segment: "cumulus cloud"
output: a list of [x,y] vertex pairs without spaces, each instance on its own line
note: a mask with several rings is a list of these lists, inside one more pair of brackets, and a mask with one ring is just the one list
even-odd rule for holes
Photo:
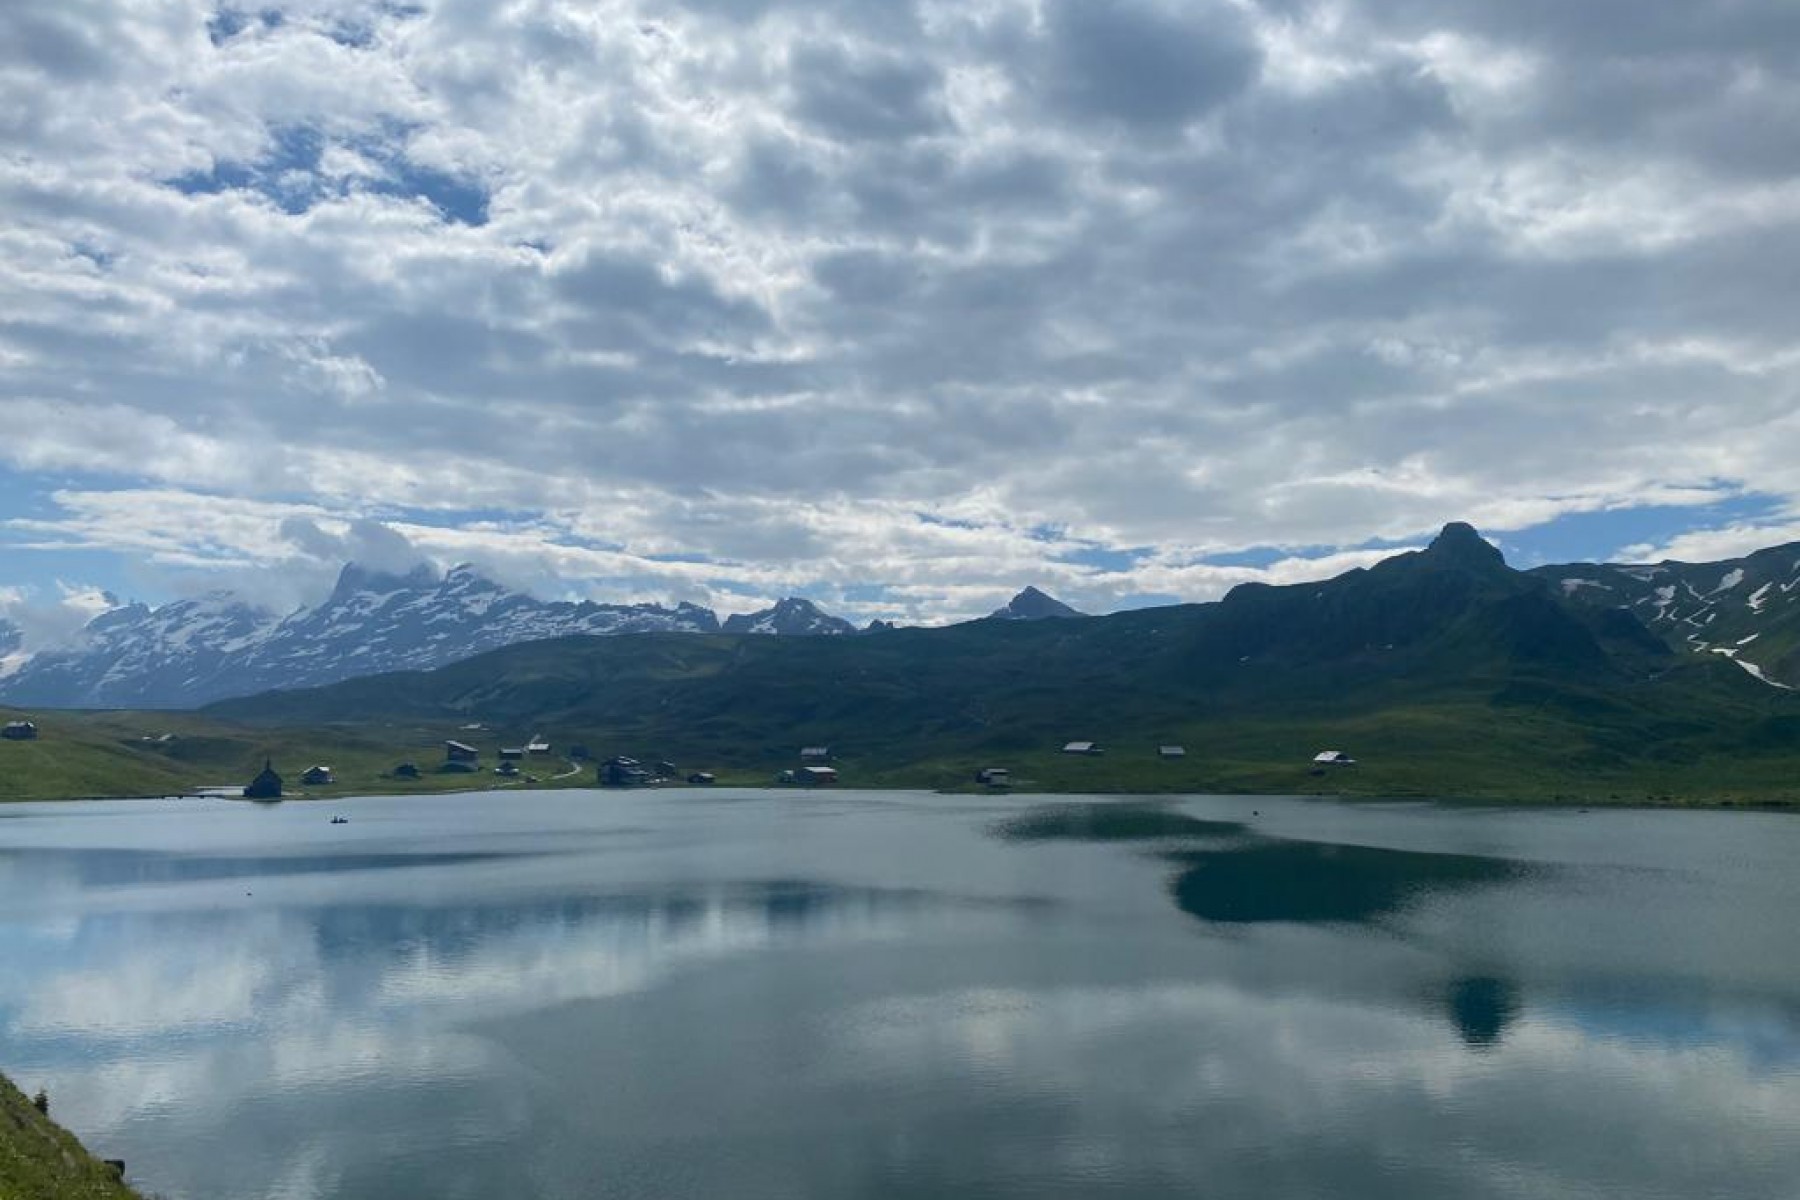
[[[185,0],[83,5],[15,0],[0,19],[0,472],[14,495],[9,543],[141,552],[185,578],[360,555],[451,557],[473,547],[542,589],[731,601],[806,589],[884,617],[972,611],[1032,579],[1096,607],[1129,596],[1211,597],[1243,570],[1212,560],[1252,548],[1306,562],[1417,539],[1453,516],[1504,532],[1679,496],[1800,498],[1800,359],[1788,296],[1800,265],[1800,187],[1786,113],[1800,112],[1800,20],[1779,3],[1434,4],[1367,0],[947,0],[395,5],[314,0],[242,8]],[[369,519],[408,545],[350,544]]]

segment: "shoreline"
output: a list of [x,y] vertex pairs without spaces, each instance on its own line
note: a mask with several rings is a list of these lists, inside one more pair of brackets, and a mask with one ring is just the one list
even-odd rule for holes
[[846,784],[809,788],[770,784],[652,785],[619,789],[589,783],[533,788],[510,782],[488,786],[411,791],[352,790],[322,794],[300,794],[269,801],[205,792],[167,792],[97,795],[56,795],[0,798],[0,808],[16,804],[77,804],[107,802],[147,803],[188,800],[207,800],[270,807],[293,803],[312,804],[374,798],[408,798],[426,800],[439,796],[526,791],[586,791],[606,794],[666,791],[751,791],[805,795],[875,792],[913,792],[930,795],[1054,800],[1060,797],[1100,798],[1125,802],[1163,799],[1220,798],[1319,800],[1350,804],[1421,803],[1457,807],[1622,811],[1718,810],[1800,814],[1800,801],[1781,798],[1712,798],[1670,795],[1659,797],[1503,796],[1444,793],[1439,794],[1368,791],[1316,792],[1273,790],[1233,790],[1094,788],[989,789],[933,786],[923,783]]

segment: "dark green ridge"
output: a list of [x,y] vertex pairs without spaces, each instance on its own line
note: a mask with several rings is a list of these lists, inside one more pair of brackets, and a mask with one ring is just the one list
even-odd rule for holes
[[[1008,766],[1018,787],[1051,790],[1325,792],[1597,800],[1789,800],[1800,761],[1800,696],[1758,682],[1725,660],[1676,652],[1626,610],[1567,601],[1554,581],[1514,570],[1467,524],[1449,525],[1431,546],[1322,583],[1239,586],[1221,601],[1056,621],[976,621],[941,629],[901,629],[863,637],[801,640],[680,635],[569,639],[511,647],[431,672],[382,676],[223,703],[207,711],[215,717],[282,726],[541,724],[574,731],[600,752],[662,757],[766,780],[808,744],[834,747],[846,783],[963,787],[980,766]],[[1314,752],[1345,748],[1360,764],[1321,778],[1310,773]],[[1085,760],[1056,752],[1075,738],[1102,742],[1106,757]],[[1160,762],[1154,748],[1171,742],[1187,747],[1184,760]]]

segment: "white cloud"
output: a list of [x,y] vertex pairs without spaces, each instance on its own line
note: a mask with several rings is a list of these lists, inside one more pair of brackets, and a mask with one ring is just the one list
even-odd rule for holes
[[[65,493],[62,513],[15,508],[14,543],[106,548],[194,574],[311,559],[278,536],[290,516],[339,537],[352,520],[388,520],[429,557],[483,554],[540,588],[706,599],[889,589],[922,616],[967,612],[1033,579],[1099,606],[1144,591],[1206,599],[1240,573],[1203,562],[1221,551],[1417,540],[1450,517],[1505,531],[1667,496],[1800,495],[1800,367],[1786,298],[1800,263],[1800,207],[1782,115],[1800,112],[1794,23],[1744,5],[1695,3],[1632,18],[1628,37],[1582,10],[1403,2],[836,4],[387,5],[309,0],[227,20],[198,0],[75,6],[20,0],[0,16],[0,312],[0,467],[31,497]],[[1132,572],[1093,572],[1068,561],[1079,550],[1150,551]]]

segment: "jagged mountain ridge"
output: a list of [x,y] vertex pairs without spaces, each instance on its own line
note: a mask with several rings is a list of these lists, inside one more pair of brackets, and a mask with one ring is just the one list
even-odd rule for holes
[[52,707],[127,708],[184,708],[271,689],[314,686],[385,671],[426,669],[517,642],[579,634],[718,631],[719,622],[711,610],[693,605],[609,605],[590,602],[544,601],[505,588],[464,565],[440,578],[427,567],[402,576],[346,566],[330,596],[319,605],[280,617],[222,592],[152,608],[137,603],[106,612],[88,624],[80,648],[39,653],[0,683],[0,697],[11,703]]
[[723,632],[734,634],[797,636],[837,636],[856,633],[856,628],[850,622],[825,612],[805,598],[791,597],[779,601],[770,608],[747,614],[733,614],[724,621]]
[[513,646],[429,672],[361,678],[316,690],[272,693],[216,705],[212,714],[231,720],[296,725],[330,721],[486,722],[559,725],[692,758],[779,753],[782,746],[840,744],[895,761],[960,753],[987,757],[1082,737],[1143,742],[1197,738],[1225,722],[1375,721],[1385,712],[1414,732],[1458,728],[1458,740],[1490,732],[1524,755],[1548,733],[1569,769],[1621,768],[1654,755],[1695,763],[1741,735],[1760,739],[1757,752],[1791,744],[1800,697],[1762,686],[1719,659],[1677,656],[1627,611],[1568,603],[1551,581],[1513,570],[1471,528],[1451,525],[1430,547],[1319,583],[1239,586],[1220,602],[1134,610],[1079,620],[981,620],[853,638],[583,637]]
[[1729,659],[1748,674],[1777,687],[1800,688],[1800,543],[1789,543],[1725,561],[1693,564],[1669,560],[1655,564],[1575,564],[1534,568],[1529,574],[1549,580],[1570,603],[1595,609],[1628,611],[1676,651]]
[[[613,605],[542,601],[505,589],[465,565],[439,579],[428,568],[398,577],[351,566],[346,567],[329,599],[283,618],[221,593],[151,608],[129,604],[91,621],[82,648],[22,656],[17,629],[0,620],[0,702],[49,707],[190,707],[278,688],[310,687],[388,671],[430,669],[502,646],[569,635],[674,632],[841,636],[857,630],[800,598],[720,622],[710,610],[695,606]],[[1516,572],[1470,527],[1454,522],[1433,542],[1425,578],[1438,580],[1401,605],[1389,597],[1344,608],[1347,591],[1321,592],[1322,585],[1242,585],[1217,605],[1176,607],[1219,609],[1198,638],[1210,673],[1224,663],[1321,662],[1354,648],[1378,665],[1458,602],[1457,588],[1485,575],[1506,604],[1476,620],[1460,653],[1489,654],[1494,639],[1510,640],[1526,654],[1560,653],[1593,666],[1619,654],[1647,661],[1674,651],[1728,660],[1773,687],[1800,686],[1800,543],[1720,563],[1580,564]],[[1029,587],[993,615],[1004,625],[1080,613]],[[1374,588],[1416,556],[1403,555],[1341,579],[1369,578]],[[1275,654],[1268,637],[1279,626],[1284,652]],[[1315,597],[1327,594],[1341,598],[1322,607]]]

